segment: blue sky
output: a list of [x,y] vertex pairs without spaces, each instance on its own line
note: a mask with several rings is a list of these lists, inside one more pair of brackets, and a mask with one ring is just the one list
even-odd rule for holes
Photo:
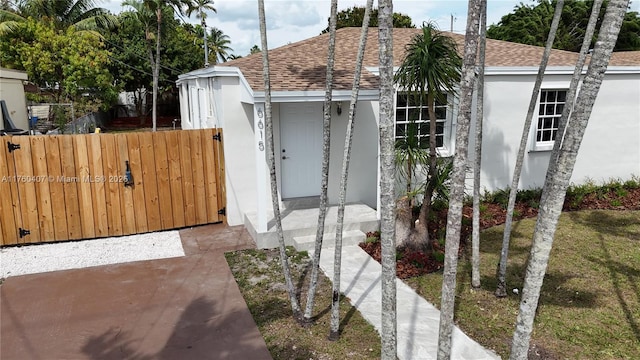
[[[330,0],[265,0],[265,12],[267,17],[268,47],[274,48],[318,35],[326,27],[330,9]],[[253,45],[260,43],[256,0],[219,0],[214,3],[218,13],[209,13],[207,19],[208,26],[214,26],[220,29],[230,37],[233,53],[245,56]],[[454,31],[463,34],[467,16],[467,1],[458,0],[444,1],[412,0],[394,0],[394,12],[403,13],[411,17],[415,25],[419,26],[425,21],[434,21],[443,30],[450,30],[452,14],[454,18]],[[494,24],[521,2],[527,4],[536,2],[532,0],[513,1],[509,0],[488,0],[487,24]],[[116,13],[122,11],[121,0],[103,0],[102,6]],[[354,0],[342,1],[338,0],[338,11],[355,5],[363,6],[367,0]],[[640,1],[635,1],[630,7],[635,11],[640,11]],[[194,14],[188,22],[199,23]]]

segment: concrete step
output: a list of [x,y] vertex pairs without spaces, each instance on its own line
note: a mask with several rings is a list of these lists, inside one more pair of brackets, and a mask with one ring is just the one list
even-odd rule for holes
[[[312,235],[300,236],[293,236],[293,246],[299,251],[313,251],[315,247],[316,234]],[[343,242],[343,246],[350,246],[358,244],[366,239],[366,234],[360,230],[348,230],[343,232],[342,240]],[[330,247],[335,247],[336,232],[325,233],[323,239],[323,248]]]

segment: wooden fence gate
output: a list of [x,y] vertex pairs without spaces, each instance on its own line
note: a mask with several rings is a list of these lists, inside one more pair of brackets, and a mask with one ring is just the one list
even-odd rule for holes
[[153,132],[136,132],[117,134],[104,134],[2,137],[0,153],[0,245],[61,241],[133,234],[225,221],[224,160],[221,129],[203,129]]

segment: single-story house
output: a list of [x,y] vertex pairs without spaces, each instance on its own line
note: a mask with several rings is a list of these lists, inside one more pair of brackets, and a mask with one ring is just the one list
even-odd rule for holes
[[[24,82],[27,81],[27,72],[4,68],[0,68],[0,100],[5,100],[9,116],[17,128],[28,130],[29,128],[29,124],[24,87]],[[2,114],[0,114],[0,129],[4,129],[4,123],[2,118]]]
[[[249,213],[258,213],[258,231],[266,231],[271,206],[268,169],[265,157],[264,110],[265,100],[261,54],[253,55],[183,74],[178,80],[183,128],[222,128],[224,133],[228,222],[232,225],[242,224]],[[322,120],[328,33],[270,50],[271,77],[275,147],[281,200],[318,196],[320,191]],[[543,48],[495,40],[487,40],[484,103],[484,132],[481,186],[490,191],[509,186],[522,131]],[[614,54],[601,87],[571,180],[576,183],[591,179],[597,182],[640,175],[640,51]],[[369,33],[358,101],[347,201],[365,204],[378,210],[378,110],[379,102],[378,53],[378,31],[373,27]],[[543,83],[520,184],[521,188],[539,187],[543,185],[558,118],[562,110],[577,54],[572,52],[553,50]],[[360,28],[344,28],[337,31],[333,98],[329,202],[335,204],[337,200],[348,108],[360,32]],[[449,104],[438,106],[438,143],[440,155],[452,155],[456,132],[457,98],[449,94]],[[396,129],[401,131],[410,119],[422,123],[423,116],[399,88],[396,99]],[[421,29],[393,29],[394,63],[397,68],[402,63],[405,47]],[[464,41],[464,35],[449,33],[461,45]],[[471,140],[470,153],[475,146]]]

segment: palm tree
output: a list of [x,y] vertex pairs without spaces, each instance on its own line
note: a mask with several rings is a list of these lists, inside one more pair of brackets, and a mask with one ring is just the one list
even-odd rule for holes
[[[332,307],[331,322],[330,339],[337,339],[339,335],[339,328],[340,280],[341,268],[342,236],[348,175],[352,144],[356,106],[359,90],[360,78],[368,31],[368,27],[371,11],[373,4],[373,0],[368,0],[366,4],[357,57],[351,96],[349,110],[347,129],[345,140],[341,180],[340,185],[338,212],[337,220],[335,250],[334,257],[334,270]],[[336,31],[334,27],[332,31]]]
[[397,356],[397,322],[396,299],[396,252],[395,229],[395,188],[394,139],[394,102],[393,59],[393,7],[392,0],[379,0],[378,26],[380,84],[379,119],[380,163],[380,176],[381,226],[381,263],[382,267],[381,284],[381,330],[382,360],[395,360]]
[[420,107],[424,105],[428,106],[429,120],[429,162],[427,184],[420,214],[419,228],[410,241],[410,245],[415,248],[424,248],[429,244],[428,229],[428,220],[434,188],[434,182],[437,166],[436,139],[436,120],[435,105],[436,101],[447,103],[447,93],[454,93],[456,86],[460,80],[461,59],[456,49],[456,44],[453,39],[438,31],[436,26],[432,23],[427,23],[422,25],[422,32],[414,37],[411,43],[406,46],[406,54],[402,64],[395,77],[396,83],[408,92],[410,96],[417,100]]
[[486,2],[482,2],[480,12],[480,43],[479,58],[476,72],[478,73],[477,86],[477,106],[476,117],[475,152],[473,194],[472,235],[472,287],[477,289],[481,287],[480,276],[480,184],[480,178],[482,151],[483,118],[484,108],[484,78],[486,51]]
[[143,5],[156,14],[156,23],[157,27],[156,36],[156,49],[153,73],[153,86],[152,109],[152,129],[155,133],[157,129],[157,108],[158,86],[160,67],[161,31],[163,15],[167,8],[182,14],[184,7],[189,8],[193,6],[193,0],[142,0]]
[[97,30],[111,28],[117,23],[117,18],[105,9],[96,7],[96,0],[57,0],[53,1],[41,0],[21,0],[16,2],[15,11],[0,9],[0,35],[13,30],[17,23],[25,20],[29,17],[36,19],[47,19],[53,23],[57,30],[62,30],[72,26],[78,31],[86,31],[99,36]]
[[207,30],[206,19],[207,15],[205,11],[210,10],[214,12],[217,12],[216,8],[213,6],[214,2],[213,0],[193,0],[193,3],[186,9],[186,14],[189,18],[193,12],[197,10],[196,18],[201,18],[201,24],[203,28],[204,32],[203,41],[204,39],[204,66],[207,67],[209,66],[208,54],[207,37]]
[[480,3],[487,0],[469,0],[468,15],[466,29],[462,70],[462,78],[460,84],[460,103],[456,130],[455,153],[451,178],[451,189],[447,220],[445,246],[445,255],[442,290],[437,359],[442,360],[450,358],[455,300],[458,253],[461,235],[462,211],[464,196],[464,190],[468,151],[468,145],[471,115],[472,95],[475,81],[476,57],[478,46],[478,42]]
[[[323,120],[323,156],[321,174],[321,182],[319,212],[317,227],[311,278],[304,315],[304,320],[305,324],[311,323],[316,288],[318,279],[319,265],[322,248],[327,207],[330,152],[331,122],[331,106],[335,57],[336,28],[337,8],[337,0],[331,0],[330,27],[327,60]],[[332,333],[329,338],[337,337],[337,330],[335,335]]]
[[506,297],[506,275],[508,254],[514,207],[515,209],[515,202],[528,138],[542,82],[557,30],[558,29],[564,4],[564,0],[557,0],[555,11],[544,52],[541,61],[530,101],[517,156],[510,191],[507,209],[501,254],[497,275],[497,287],[495,293],[496,297]]
[[[571,126],[566,128],[566,132],[561,145],[552,154],[551,159],[557,159],[554,164],[550,164],[547,172],[540,205],[540,210],[534,231],[532,248],[530,253],[511,351],[510,359],[527,359],[529,344],[540,293],[553,243],[555,232],[577,156],[590,116],[621,27],[629,1],[625,0],[610,0],[603,20],[592,56],[572,113],[563,112],[562,117],[569,115]],[[572,83],[576,88],[578,83]]]
[[231,58],[230,54],[233,50],[229,45],[231,42],[228,35],[224,34],[223,31],[215,27],[210,29],[209,38],[209,47],[214,55],[214,64],[216,64],[220,61],[225,62]]
[[302,321],[302,315],[300,306],[297,299],[287,258],[285,243],[284,239],[277,186],[274,146],[270,79],[268,54],[266,22],[264,6],[264,0],[258,0],[258,10],[260,26],[261,42],[262,48],[266,50],[262,53],[263,67],[263,74],[265,98],[265,119],[267,152],[270,176],[271,194],[275,221],[278,240],[281,263],[294,318],[298,321]]

